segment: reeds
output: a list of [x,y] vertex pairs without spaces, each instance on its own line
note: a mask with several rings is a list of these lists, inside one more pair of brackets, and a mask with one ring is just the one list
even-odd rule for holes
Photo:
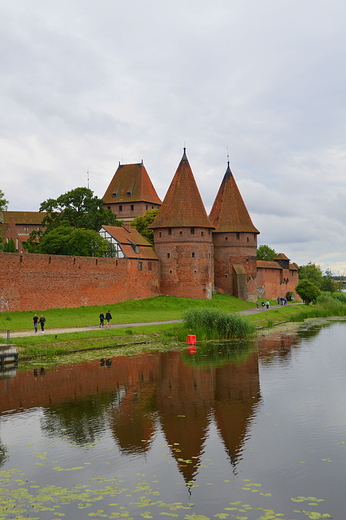
[[184,326],[198,336],[199,339],[227,339],[245,337],[255,333],[255,326],[240,316],[235,314],[230,314],[225,311],[214,309],[208,309],[199,308],[186,311],[183,316]]

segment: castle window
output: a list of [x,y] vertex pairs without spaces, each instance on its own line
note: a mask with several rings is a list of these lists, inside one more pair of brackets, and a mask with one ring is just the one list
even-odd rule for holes
[[138,270],[141,271],[143,266],[141,261],[139,262],[138,263]]
[[236,233],[236,239],[239,240],[240,238],[240,233]]
[[135,205],[131,204],[131,211],[134,211],[134,206]]
[[196,257],[195,256],[195,252],[192,252],[192,258]]
[[28,227],[24,227],[24,232],[28,232],[29,231]]
[[122,212],[122,205],[119,205],[119,212]]
[[170,258],[170,253],[167,253],[167,258]]
[[106,206],[108,207],[106,208],[110,210],[112,208],[110,206]]
[[152,270],[152,262],[150,261],[148,261],[148,270]]
[[249,242],[249,237],[247,237],[247,242]]
[[225,240],[228,241],[228,236],[225,236]]
[[160,231],[159,233],[159,237],[160,239],[162,235]]
[[195,231],[194,227],[191,227],[190,230],[190,234],[193,235]]
[[204,236],[204,232],[202,230],[201,232],[201,236],[203,237]]
[[182,236],[183,234],[182,230],[181,232],[180,230],[179,235]]
[[246,260],[247,264],[249,261],[249,259],[247,257]]
[[146,205],[146,210],[148,210],[148,205]]
[[168,235],[172,235],[172,228],[168,228]]

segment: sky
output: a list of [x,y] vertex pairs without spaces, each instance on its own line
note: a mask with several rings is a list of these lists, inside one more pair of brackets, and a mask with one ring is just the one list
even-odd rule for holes
[[88,186],[101,198],[119,164],[143,162],[159,195],[163,199],[182,156],[184,147],[208,214],[226,170],[228,161],[254,224],[260,232],[257,243],[268,245],[300,265],[314,262],[336,274],[346,274],[346,168],[345,119],[346,73],[345,62],[346,40],[346,3],[342,0],[236,0],[48,0],[0,0],[0,150],[1,164],[0,187],[9,203],[8,210],[38,211],[41,203],[80,186]]

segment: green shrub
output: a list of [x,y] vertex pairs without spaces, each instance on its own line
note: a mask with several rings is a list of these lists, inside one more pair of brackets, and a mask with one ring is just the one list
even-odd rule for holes
[[201,338],[206,339],[229,339],[237,337],[244,337],[253,334],[255,330],[255,326],[239,315],[234,314],[230,314],[224,311],[215,309],[209,309],[197,308],[186,311],[183,316],[184,327],[192,331]]
[[288,301],[292,301],[292,296],[294,295],[293,291],[288,291],[286,294],[286,300]]

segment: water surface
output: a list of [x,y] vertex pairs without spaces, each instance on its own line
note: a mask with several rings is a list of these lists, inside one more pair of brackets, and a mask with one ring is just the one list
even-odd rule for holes
[[35,375],[33,370],[2,373],[0,381],[0,496],[0,518],[37,518],[50,519],[62,517],[77,519],[100,518],[162,518],[166,516],[180,519],[233,518],[244,520],[271,519],[331,518],[344,519],[343,495],[345,490],[346,426],[345,404],[346,372],[345,323],[337,323],[296,336],[285,334],[276,339],[260,338],[256,345],[245,342],[231,345],[213,344],[206,348],[198,344],[195,354],[193,350],[151,353],[130,357],[113,358],[111,366],[101,366],[99,360],[47,369]]

